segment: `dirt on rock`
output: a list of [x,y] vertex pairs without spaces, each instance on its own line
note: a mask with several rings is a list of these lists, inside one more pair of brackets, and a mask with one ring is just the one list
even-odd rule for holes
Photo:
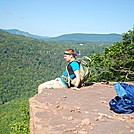
[[134,113],[128,114],[118,114],[111,111],[109,105],[109,101],[116,96],[116,93],[114,89],[113,84],[106,84],[96,83],[94,84],[86,87],[82,87],[80,91],[73,90],[67,89],[48,89],[41,93],[36,95],[29,100],[30,104],[30,133],[33,134],[130,134],[134,133]]

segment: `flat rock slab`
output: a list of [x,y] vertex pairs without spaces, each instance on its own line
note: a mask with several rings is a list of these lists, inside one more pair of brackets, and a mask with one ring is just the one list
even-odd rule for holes
[[110,110],[109,103],[110,100],[116,96],[116,93],[112,84],[105,85],[100,83],[95,83],[95,84],[85,87],[81,88],[81,90],[79,91],[67,89],[48,89],[43,92],[40,94],[38,94],[33,97],[29,99],[30,105],[30,133],[33,134],[130,134],[134,133],[134,113],[130,114],[117,114]]

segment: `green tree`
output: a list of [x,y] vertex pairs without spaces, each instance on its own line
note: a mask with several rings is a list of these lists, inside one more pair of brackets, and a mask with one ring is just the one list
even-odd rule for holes
[[122,41],[120,42],[115,42],[112,46],[105,48],[104,55],[100,55],[96,54],[91,56],[92,61],[91,74],[91,78],[88,80],[93,80],[100,81],[103,79],[107,80],[108,81],[133,81],[134,77],[134,41],[133,43],[134,35],[134,29],[132,29],[122,35]]

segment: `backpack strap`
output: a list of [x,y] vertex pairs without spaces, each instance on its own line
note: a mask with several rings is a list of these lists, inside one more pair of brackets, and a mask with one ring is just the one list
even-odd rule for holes
[[67,81],[69,89],[71,86],[71,80],[68,69],[67,70],[67,65],[66,67],[66,71],[68,75],[68,81]]
[[[71,71],[72,74],[72,70],[73,71],[71,66],[70,64],[73,62],[77,62],[80,66],[80,62],[77,60],[73,60],[75,61],[69,62],[69,63],[66,67],[66,71],[68,75],[68,87],[71,87],[71,81],[72,79],[70,77],[70,72],[68,71]],[[71,67],[70,69],[71,69],[71,70],[69,70],[68,69],[69,65]]]

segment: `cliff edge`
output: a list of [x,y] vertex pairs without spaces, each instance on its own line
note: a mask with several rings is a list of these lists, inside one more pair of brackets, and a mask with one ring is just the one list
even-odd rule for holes
[[110,100],[116,96],[116,93],[114,89],[113,84],[106,84],[96,83],[94,84],[86,87],[82,87],[80,91],[78,91],[67,89],[48,89],[43,92],[40,94],[38,94],[33,97],[29,99],[30,105],[30,134],[130,134],[134,133],[134,113],[130,114],[117,114],[110,110],[109,103]]

